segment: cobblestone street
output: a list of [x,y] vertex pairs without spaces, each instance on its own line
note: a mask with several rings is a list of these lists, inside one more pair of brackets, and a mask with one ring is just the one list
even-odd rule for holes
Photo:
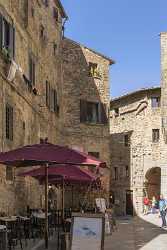
[[112,236],[111,237],[107,237],[105,243],[105,250],[166,250],[167,248],[167,233],[166,229],[161,229],[160,227],[161,223],[161,219],[156,215],[147,215],[147,216],[140,217],[142,218],[137,217],[133,219],[129,218],[124,218],[118,221],[118,231],[114,232]]
[[[161,224],[161,220],[156,213],[156,215],[150,215],[139,217],[132,218],[130,217],[125,217],[117,220],[118,230],[114,232],[111,236],[106,237],[105,242],[105,246],[104,250],[167,250],[167,229],[160,229]],[[43,240],[35,243],[31,242],[31,246],[24,249],[29,250],[44,250]],[[56,250],[56,243],[54,239],[49,241],[49,250]]]

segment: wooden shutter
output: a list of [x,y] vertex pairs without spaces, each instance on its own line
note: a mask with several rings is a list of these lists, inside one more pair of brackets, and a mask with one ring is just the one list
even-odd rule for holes
[[10,55],[13,59],[15,55],[15,29],[11,24],[10,27],[10,45],[9,43]]
[[6,138],[12,141],[13,139],[13,107],[8,104],[6,106]]
[[58,91],[54,90],[54,98],[53,96],[54,100],[54,112],[58,112],[58,108],[57,97],[57,92]]
[[87,102],[84,100],[80,100],[80,122],[84,122],[87,121]]
[[10,140],[13,141],[13,107],[10,107]]
[[34,86],[35,84],[36,79],[35,68],[35,63],[33,59],[32,61],[32,72],[33,76],[32,74],[33,80],[32,84],[33,83]]
[[55,101],[54,103],[55,99],[55,92],[54,94],[55,90],[51,88],[50,93],[50,107],[51,111],[55,111]]
[[2,45],[3,33],[3,18],[1,14],[0,15],[0,49],[2,49]]
[[108,123],[107,110],[107,105],[103,103],[100,103],[100,121],[103,125],[104,124]]
[[48,81],[46,81],[46,105],[49,109],[50,105],[50,85]]
[[32,58],[33,57],[29,56],[29,79],[32,85]]

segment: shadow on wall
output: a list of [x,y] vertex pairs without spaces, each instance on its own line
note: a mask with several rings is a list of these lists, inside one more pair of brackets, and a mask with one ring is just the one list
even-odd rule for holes
[[132,133],[132,131],[126,131],[128,132],[111,134],[110,137],[110,141],[111,163],[111,172],[112,170],[111,177],[111,190],[110,192],[111,200],[115,205],[115,211],[117,215],[133,215],[134,213],[133,202],[133,192],[130,188],[131,176],[131,167],[130,169],[131,161],[131,146],[130,141]]

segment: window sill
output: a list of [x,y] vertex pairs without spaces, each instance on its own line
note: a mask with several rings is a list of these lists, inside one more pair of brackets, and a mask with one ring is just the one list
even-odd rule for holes
[[107,126],[108,125],[108,121],[107,123],[102,123],[88,122],[79,122],[82,124],[93,126]]

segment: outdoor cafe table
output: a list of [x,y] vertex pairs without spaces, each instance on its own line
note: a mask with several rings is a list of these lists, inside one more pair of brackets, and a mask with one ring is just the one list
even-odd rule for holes
[[0,225],[0,250],[6,250],[7,248],[7,227],[4,225]]
[[16,216],[11,216],[9,217],[0,217],[0,221],[5,223],[6,224],[11,223],[9,222],[14,222],[18,219],[17,218]]
[[12,223],[17,221],[17,219],[19,219],[23,221],[27,221],[31,219],[30,218],[21,216],[10,216],[8,217],[0,217],[0,221],[2,222],[6,222],[4,223],[7,224],[11,222]]
[[[33,215],[33,216],[38,219],[45,219],[45,213],[37,213],[35,212],[31,214]],[[50,214],[52,213],[48,213],[48,216],[52,215]]]

